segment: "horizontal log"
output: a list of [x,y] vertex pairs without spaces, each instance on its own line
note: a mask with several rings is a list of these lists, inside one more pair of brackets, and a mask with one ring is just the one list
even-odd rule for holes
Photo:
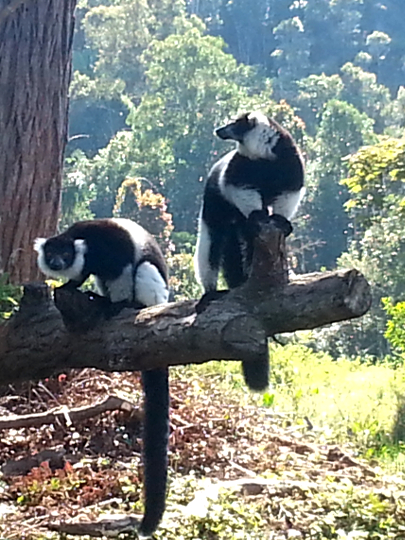
[[[22,380],[43,378],[70,368],[94,367],[107,371],[129,371],[219,360],[252,360],[267,353],[267,337],[285,332],[314,328],[363,315],[371,304],[370,288],[364,277],[356,269],[303,275],[288,283],[286,274],[284,239],[278,230],[269,227],[260,237],[255,249],[255,257],[251,275],[246,284],[213,301],[200,313],[196,312],[197,301],[193,300],[157,306],[139,311],[125,309],[109,320],[100,319],[90,330],[76,328],[74,332],[66,328],[60,312],[56,307],[49,290],[44,284],[27,284],[19,312],[0,327],[0,371],[2,384]],[[58,304],[74,304],[76,296],[83,293],[59,290]]]

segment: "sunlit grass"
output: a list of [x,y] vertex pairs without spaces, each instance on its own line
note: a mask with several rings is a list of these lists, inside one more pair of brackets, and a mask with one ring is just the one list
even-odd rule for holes
[[266,394],[252,394],[245,388],[239,362],[210,362],[202,365],[181,367],[177,372],[179,376],[189,378],[190,382],[197,379],[201,385],[204,379],[214,380],[230,398],[237,399],[244,404],[256,404],[260,406],[270,406],[274,412],[287,414],[291,421],[306,428],[312,426],[310,433],[318,439],[330,443],[353,442],[364,455],[380,457],[383,461],[396,469],[404,470],[405,460],[405,449],[401,442],[405,437],[405,368],[393,368],[389,362],[373,364],[347,359],[333,360],[328,354],[315,352],[302,345],[271,346],[271,386]]

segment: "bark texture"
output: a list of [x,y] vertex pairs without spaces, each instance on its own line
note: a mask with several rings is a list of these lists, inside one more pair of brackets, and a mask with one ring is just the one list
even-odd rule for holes
[[71,74],[71,52],[76,0],[28,0],[22,1],[0,0],[0,271],[8,272],[13,283],[21,283],[38,277],[32,243],[37,236],[51,236],[56,230],[60,200],[63,157],[67,134],[68,88]]
[[[361,316],[369,309],[371,302],[370,288],[364,277],[355,270],[303,275],[288,283],[285,259],[284,238],[278,230],[269,226],[261,234],[256,244],[252,273],[247,283],[212,302],[200,313],[196,312],[196,301],[181,302],[137,311],[126,309],[110,320],[93,320],[93,327],[86,331],[87,323],[80,325],[81,318],[91,309],[91,298],[78,291],[71,292],[58,288],[54,304],[47,286],[39,284],[27,286],[19,312],[0,328],[0,370],[2,383],[45,377],[68,368],[96,367],[108,371],[127,371],[152,369],[174,365],[206,362],[212,360],[254,360],[267,352],[267,337],[280,333],[313,328],[334,322]],[[76,313],[77,324],[73,325],[74,331],[64,321],[73,319]]]

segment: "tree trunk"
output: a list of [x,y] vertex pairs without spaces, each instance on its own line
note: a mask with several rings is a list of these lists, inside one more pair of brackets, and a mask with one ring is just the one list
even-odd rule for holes
[[37,271],[33,249],[33,242],[36,237],[52,235],[56,230],[60,201],[63,159],[67,133],[68,89],[71,73],[71,55],[74,20],[73,14],[76,0],[0,0],[0,272],[8,272],[11,282],[20,283],[37,278]]

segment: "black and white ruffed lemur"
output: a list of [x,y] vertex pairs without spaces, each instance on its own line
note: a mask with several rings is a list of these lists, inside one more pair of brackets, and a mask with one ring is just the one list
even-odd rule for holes
[[[295,214],[305,191],[304,184],[304,165],[302,156],[290,133],[275,121],[258,111],[240,115],[236,120],[214,131],[219,138],[237,141],[237,148],[226,154],[214,164],[208,175],[199,218],[197,243],[195,257],[195,266],[197,278],[202,285],[207,297],[216,290],[219,270],[222,269],[225,280],[230,289],[240,286],[247,280],[252,262],[254,239],[261,220],[274,220],[288,235],[292,228],[289,221]],[[252,390],[264,390],[268,384],[269,369],[268,360],[249,362],[242,362],[245,381]]]
[[[38,253],[38,266],[45,275],[55,278],[62,278],[70,280],[62,287],[79,288],[91,274],[95,276],[97,288],[100,295],[109,299],[114,304],[120,303],[133,305],[140,308],[167,302],[169,296],[167,267],[162,253],[153,236],[136,223],[128,219],[98,219],[75,223],[63,233],[47,239],[39,238],[35,241],[35,248]],[[139,531],[142,536],[150,536],[158,526],[164,512],[165,506],[167,475],[167,451],[169,431],[169,385],[167,368],[141,372],[145,399],[143,437],[144,471],[145,484],[144,488],[145,508]]]

